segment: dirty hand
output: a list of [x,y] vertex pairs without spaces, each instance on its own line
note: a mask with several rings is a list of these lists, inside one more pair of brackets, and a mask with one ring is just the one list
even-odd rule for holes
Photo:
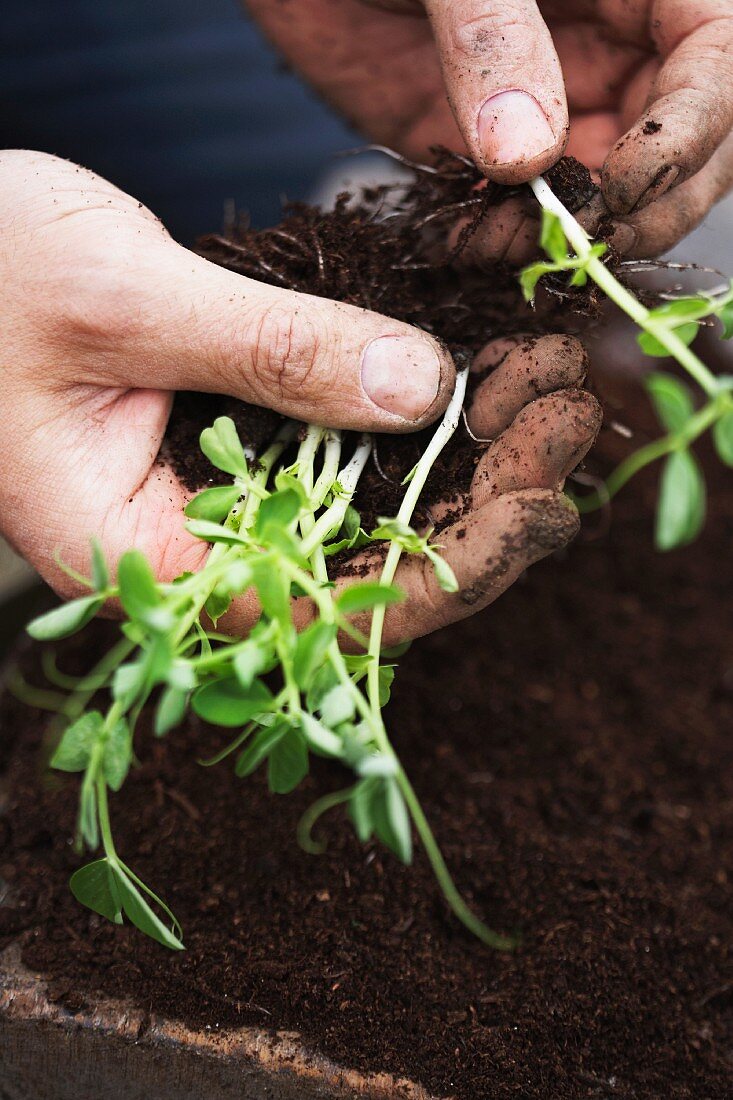
[[[261,284],[215,266],[175,243],[149,211],[93,173],[45,154],[11,150],[0,155],[0,314],[5,350],[0,437],[0,530],[57,590],[69,596],[75,586],[56,564],[54,554],[76,570],[88,572],[90,537],[97,535],[112,563],[130,546],[142,548],[164,580],[199,566],[207,550],[184,531],[181,513],[188,494],[158,457],[175,389],[226,394],[322,424],[379,431],[408,431],[430,422],[444,410],[453,387],[454,367],[449,355],[428,335],[405,324],[357,308]],[[595,423],[575,389],[570,400],[543,398],[520,410],[536,393],[578,384],[584,359],[577,345],[556,347],[552,340],[516,362],[516,383],[509,366],[479,393],[472,415],[477,433],[506,431],[513,444],[504,455],[501,438],[478,487],[465,538],[455,543],[452,559],[459,577],[480,604],[506,586],[521,569],[573,535],[577,520],[564,504],[559,512],[558,484],[591,443]],[[417,611],[428,625],[446,617],[430,586],[416,593]],[[518,547],[494,579],[487,579],[487,555],[507,537]],[[523,416],[535,427],[525,435]]]
[[[467,150],[489,178],[502,183],[520,183],[549,168],[566,149],[592,169],[601,169],[604,200],[618,224],[613,246],[631,256],[658,254],[684,236],[733,185],[733,11],[731,0],[470,0],[295,0],[286,4],[249,0],[249,9],[296,68],[367,135],[411,157],[424,157],[432,144]],[[495,230],[485,247],[496,255],[530,242],[516,199],[501,234]]]

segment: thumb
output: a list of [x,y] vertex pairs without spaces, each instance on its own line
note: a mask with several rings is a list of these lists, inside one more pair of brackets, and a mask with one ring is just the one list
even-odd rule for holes
[[560,157],[567,141],[568,115],[562,71],[549,31],[532,0],[426,0],[426,6],[433,28],[451,106],[471,156],[491,180],[513,185],[530,179],[548,169]]
[[414,430],[434,420],[447,406],[456,373],[450,355],[433,337],[411,326],[356,307],[263,284],[217,266],[164,237],[155,249],[141,250],[133,276],[135,297],[145,302],[143,308],[124,311],[134,318],[114,359],[115,383],[133,387],[222,393],[275,410],[293,418],[344,428],[394,432]]

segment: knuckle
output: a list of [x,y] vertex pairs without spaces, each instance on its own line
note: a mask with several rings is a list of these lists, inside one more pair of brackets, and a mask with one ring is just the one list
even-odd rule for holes
[[307,401],[326,379],[327,365],[330,360],[329,339],[324,325],[312,311],[307,316],[304,310],[277,303],[268,307],[252,321],[249,339],[252,372],[255,382],[265,395],[285,400],[297,398]]
[[55,316],[58,333],[65,342],[72,342],[79,351],[98,352],[117,345],[136,331],[145,311],[145,297],[137,283],[133,267],[117,262],[113,264],[95,257],[96,261],[88,264],[82,260],[60,290]]
[[469,56],[485,53],[500,44],[504,47],[509,43],[520,41],[525,43],[532,40],[533,29],[527,19],[511,4],[502,4],[502,9],[488,16],[485,10],[485,3],[475,0],[467,6],[463,5],[449,8],[449,29],[451,44],[458,53]]

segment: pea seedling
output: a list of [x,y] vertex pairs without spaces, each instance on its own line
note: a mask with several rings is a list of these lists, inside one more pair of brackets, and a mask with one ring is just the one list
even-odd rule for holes
[[[117,924],[124,918],[170,949],[182,949],[182,928],[164,902],[122,861],[113,841],[108,793],[120,791],[133,760],[133,734],[142,709],[155,694],[154,732],[162,737],[182,721],[189,709],[210,723],[236,731],[232,741],[208,765],[233,755],[236,775],[246,777],[265,764],[270,790],[284,795],[296,788],[308,773],[310,754],[334,758],[355,774],[350,786],[320,798],[302,818],[297,835],[307,852],[322,850],[312,831],[322,813],[344,804],[362,843],[374,835],[405,864],[412,860],[412,825],[421,840],[449,906],[466,927],[488,945],[506,950],[513,942],[491,931],[471,912],[457,890],[416,795],[388,737],[383,716],[395,670],[393,658],[381,652],[386,608],[404,597],[393,581],[402,553],[426,554],[443,589],[456,591],[457,581],[435,545],[410,527],[413,512],[432,465],[458,426],[467,383],[464,369],[440,426],[408,479],[397,517],[382,519],[374,533],[365,533],[351,501],[373,445],[369,437],[361,437],[344,463],[346,443],[338,431],[309,426],[290,466],[282,458],[297,434],[297,425],[288,423],[258,461],[245,453],[232,420],[220,418],[200,436],[203,453],[230,480],[198,494],[186,508],[188,530],[212,546],[202,571],[167,584],[158,583],[145,556],[133,549],[123,556],[112,584],[100,548],[94,547],[89,593],[34,620],[28,631],[42,641],[65,638],[83,627],[109,599],[119,599],[125,614],[120,641],[64,701],[61,710],[68,722],[50,763],[58,770],[81,773],[77,844],[104,854],[72,875],[70,886],[78,901]],[[329,560],[340,550],[374,541],[388,544],[379,581],[355,581],[337,590],[329,574]],[[218,632],[215,626],[234,598],[255,592],[263,614],[245,639]],[[298,634],[293,623],[292,597],[308,596],[314,612],[311,624]],[[106,712],[89,708],[100,689],[108,690],[112,700]],[[352,615],[372,613],[368,638],[353,625]],[[361,652],[344,652],[342,638],[349,638]]]
[[733,338],[733,283],[721,293],[676,298],[654,309],[647,309],[614,275],[602,261],[607,246],[592,242],[585,231],[543,180],[539,177],[530,184],[542,209],[541,244],[549,258],[530,265],[519,276],[526,301],[533,301],[538,283],[544,275],[568,271],[570,286],[584,286],[589,278],[642,330],[637,338],[642,351],[650,357],[672,357],[704,393],[704,403],[697,408],[690,388],[676,376],[661,372],[651,372],[644,381],[665,435],[632,453],[611,473],[601,490],[575,501],[581,511],[590,511],[614,496],[636,473],[651,463],[664,458],[657,508],[655,541],[659,550],[669,550],[695,540],[704,524],[706,501],[705,478],[690,446],[709,429],[718,455],[727,466],[733,466],[733,376],[715,376],[690,347],[698,334],[701,322],[711,317],[721,320],[723,339]]
[[[91,579],[73,575],[89,592],[33,621],[28,632],[39,641],[59,640],[80,631],[110,599],[119,600],[125,615],[120,638],[89,675],[73,682],[46,661],[47,676],[71,694],[34,693],[30,701],[59,711],[66,724],[50,764],[59,770],[81,774],[76,846],[103,854],[73,874],[70,885],[77,900],[114,923],[125,920],[170,949],[183,949],[183,930],[170,909],[124,862],[113,842],[109,794],[120,792],[133,761],[133,736],[143,708],[154,700],[154,733],[161,738],[180,724],[190,710],[208,722],[235,731],[232,741],[205,765],[233,756],[236,775],[244,778],[265,765],[271,791],[287,795],[307,776],[311,754],[336,759],[354,774],[351,784],[321,797],[302,817],[297,836],[306,852],[323,850],[312,833],[322,814],[344,805],[362,843],[374,836],[405,863],[411,863],[413,826],[451,910],[472,933],[489,946],[507,950],[515,942],[490,930],[466,905],[451,877],[416,794],[389,739],[383,716],[396,666],[392,655],[381,650],[386,608],[404,597],[394,581],[402,553],[426,555],[442,588],[455,592],[458,582],[435,544],[411,528],[413,512],[432,466],[458,426],[466,387],[466,371],[462,371],[442,422],[408,479],[399,512],[367,534],[351,501],[373,446],[368,436],[351,445],[337,431],[309,426],[290,465],[284,459],[296,438],[298,426],[288,422],[262,456],[246,453],[231,419],[221,418],[201,434],[201,450],[228,481],[198,494],[186,508],[188,531],[212,546],[203,569],[168,584],[157,583],[147,559],[135,549],[122,556],[113,583],[100,547],[93,546]],[[704,392],[707,402],[697,410],[688,387],[674,376],[654,372],[646,383],[666,435],[628,457],[608,479],[603,493],[610,498],[643,466],[665,458],[657,518],[657,544],[664,550],[695,539],[704,520],[706,487],[690,445],[709,428],[722,461],[733,466],[733,378],[716,377],[689,348],[703,319],[720,317],[726,338],[733,335],[733,289],[676,300],[649,311],[602,263],[605,245],[593,242],[540,178],[531,185],[543,209],[541,243],[549,258],[524,269],[519,280],[528,302],[543,275],[568,272],[572,286],[584,285],[590,277],[641,329],[639,343],[648,356],[672,355]],[[376,541],[388,544],[379,581],[354,581],[336,590],[328,563],[338,552]],[[258,599],[262,616],[247,638],[231,637],[216,627],[234,599],[250,594]],[[292,598],[308,597],[314,612],[309,626],[298,634],[293,623]],[[371,613],[368,637],[355,628],[352,615]],[[597,493],[578,502],[585,511],[603,502]],[[104,711],[92,705],[101,691],[112,700]],[[344,637],[355,643],[356,654],[342,648]]]

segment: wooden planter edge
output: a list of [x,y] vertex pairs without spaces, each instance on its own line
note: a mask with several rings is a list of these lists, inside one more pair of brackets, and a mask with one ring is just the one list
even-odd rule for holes
[[385,1073],[363,1074],[340,1066],[307,1047],[297,1033],[250,1028],[193,1030],[182,1024],[145,1013],[132,1003],[99,997],[92,1009],[74,1013],[48,1000],[46,982],[20,963],[20,945],[14,943],[0,955],[0,1100],[63,1100],[93,1095],[108,1100],[193,1100],[205,1096],[209,1100],[235,1096],[240,1100],[322,1100],[437,1100],[415,1083]]

